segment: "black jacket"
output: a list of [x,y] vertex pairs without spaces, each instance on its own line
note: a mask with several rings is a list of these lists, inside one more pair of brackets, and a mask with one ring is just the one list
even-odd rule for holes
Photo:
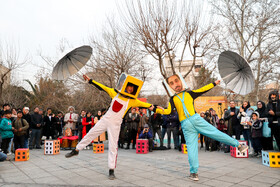
[[[31,121],[30,128],[33,129],[41,129],[41,128],[43,124],[43,120],[42,115],[39,114],[39,113],[35,113],[31,115]],[[39,126],[38,128],[37,124],[41,124],[40,128]]]
[[53,136],[55,133],[56,122],[57,122],[55,117],[51,117],[51,121],[49,118],[49,116],[44,116],[43,123],[44,121],[43,134],[43,135],[48,136]]
[[162,116],[161,114],[157,114],[155,113],[150,117],[149,122],[151,125],[153,129],[160,128],[160,126],[161,126],[163,122]]
[[[278,126],[280,126],[280,106],[279,93],[277,91],[273,91],[269,93],[269,101],[267,105],[267,111],[273,110],[275,114],[274,116],[273,116],[268,113],[269,126],[272,127],[273,123],[273,121],[278,121]],[[276,99],[274,102],[271,98],[271,95],[274,94],[276,95]]]

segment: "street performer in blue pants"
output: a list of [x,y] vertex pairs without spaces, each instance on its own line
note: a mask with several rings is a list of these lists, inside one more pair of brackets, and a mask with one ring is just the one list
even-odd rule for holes
[[160,107],[152,107],[153,111],[157,113],[167,115],[171,113],[175,107],[177,110],[182,129],[185,137],[188,151],[188,159],[190,167],[190,175],[189,177],[191,180],[198,181],[198,173],[197,175],[199,165],[198,158],[198,133],[202,134],[208,137],[234,147],[238,147],[238,150],[243,153],[248,149],[248,146],[242,145],[236,140],[224,133],[223,133],[203,119],[200,115],[195,112],[194,104],[194,100],[201,95],[205,93],[220,83],[220,79],[199,89],[195,90],[188,90],[184,89],[181,79],[183,78],[177,74],[174,74],[166,79],[166,82],[175,94],[171,98],[167,109],[163,109]]

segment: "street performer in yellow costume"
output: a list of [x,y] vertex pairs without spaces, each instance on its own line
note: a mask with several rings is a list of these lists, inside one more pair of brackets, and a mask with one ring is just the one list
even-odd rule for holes
[[110,107],[106,113],[84,137],[79,143],[73,151],[64,155],[68,158],[76,155],[93,140],[106,130],[108,134],[109,146],[108,159],[109,175],[109,179],[115,179],[114,168],[116,168],[117,155],[118,143],[118,139],[121,125],[123,118],[128,110],[132,107],[139,107],[152,109],[153,104],[146,103],[136,99],[144,82],[129,75],[122,74],[117,85],[116,89],[107,87],[91,79],[86,75],[83,76],[85,80],[96,87],[100,90],[105,91],[112,99]]
[[[175,74],[166,79],[166,83],[165,87],[169,93],[169,95],[174,94],[171,98],[167,109],[162,110],[162,108],[152,107],[155,112],[161,114],[168,115],[176,108],[184,135],[186,142],[188,153],[188,159],[190,167],[190,175],[189,177],[191,180],[198,181],[198,173],[197,175],[199,165],[198,160],[198,134],[200,133],[208,137],[232,146],[234,147],[238,147],[239,151],[244,152],[248,149],[248,146],[244,146],[239,144],[237,140],[220,131],[216,128],[210,124],[196,113],[194,106],[194,100],[201,95],[206,92],[213,88],[220,83],[220,79],[199,89],[195,90],[186,90],[181,80],[183,80],[181,75]],[[172,89],[167,88],[168,86]]]

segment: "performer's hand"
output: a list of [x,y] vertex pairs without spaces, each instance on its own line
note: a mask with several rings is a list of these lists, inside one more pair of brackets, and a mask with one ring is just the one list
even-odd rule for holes
[[219,85],[221,80],[216,80],[215,83],[217,85]]
[[164,110],[164,108],[160,106],[157,106],[157,108],[162,110],[163,112]]
[[91,80],[90,79],[87,75],[83,75],[83,78],[87,81]]

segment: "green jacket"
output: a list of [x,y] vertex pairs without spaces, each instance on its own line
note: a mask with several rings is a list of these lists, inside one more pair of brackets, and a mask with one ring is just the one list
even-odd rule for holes
[[[14,127],[17,132],[14,132],[14,135],[17,136],[21,136],[26,134],[27,130],[29,127],[29,126],[28,122],[24,119],[20,118],[22,119],[17,119],[12,122],[12,126]],[[18,131],[20,129],[21,127],[22,131]]]
[[12,124],[11,120],[6,118],[2,118],[0,125],[0,132],[3,140],[4,139],[9,138],[13,138],[14,134],[13,136],[12,125]]

